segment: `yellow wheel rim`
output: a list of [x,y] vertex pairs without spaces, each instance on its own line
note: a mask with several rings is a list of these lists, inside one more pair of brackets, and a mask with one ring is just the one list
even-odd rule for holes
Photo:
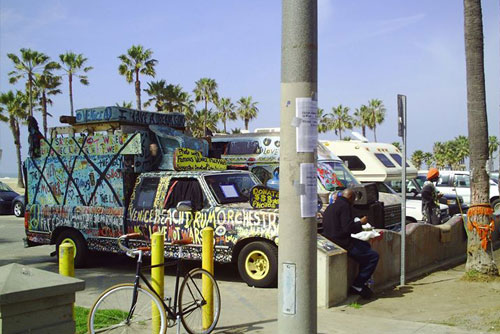
[[268,258],[265,253],[259,250],[255,250],[250,253],[246,258],[245,263],[245,269],[248,276],[252,279],[256,280],[260,280],[266,277],[269,272],[270,268],[270,262]]
[[75,242],[74,243],[73,239],[69,238],[66,238],[62,240],[61,244],[65,243],[69,243],[73,245],[74,251],[74,257],[76,257],[77,249]]

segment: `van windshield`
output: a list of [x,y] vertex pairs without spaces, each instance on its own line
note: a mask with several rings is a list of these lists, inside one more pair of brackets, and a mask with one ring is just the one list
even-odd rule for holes
[[318,164],[318,177],[320,181],[324,188],[328,191],[342,190],[348,187],[356,186],[360,185],[360,184],[349,170],[345,166],[341,161],[319,161]]

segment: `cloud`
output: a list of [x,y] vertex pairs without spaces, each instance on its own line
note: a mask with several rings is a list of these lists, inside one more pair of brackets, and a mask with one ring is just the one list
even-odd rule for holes
[[408,26],[416,23],[425,18],[425,14],[421,13],[415,15],[380,21],[376,22],[372,32],[365,37],[371,37],[391,33],[402,29]]

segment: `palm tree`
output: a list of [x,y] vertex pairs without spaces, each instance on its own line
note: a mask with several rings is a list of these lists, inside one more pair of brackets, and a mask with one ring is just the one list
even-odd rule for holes
[[432,165],[434,158],[432,153],[428,152],[424,152],[423,155],[423,160],[425,163],[427,167],[427,169],[430,169]]
[[59,57],[63,69],[68,77],[71,116],[74,116],[73,91],[73,77],[79,79],[80,83],[84,85],[89,85],[88,76],[78,73],[81,69],[85,74],[94,68],[90,66],[84,68],[84,66],[88,59],[83,56],[83,54],[76,54],[69,51],[64,54],[60,54]]
[[223,124],[223,129],[224,133],[227,133],[227,128],[226,126],[227,120],[233,120],[233,121],[237,119],[237,116],[235,111],[236,107],[234,103],[232,102],[230,98],[221,98],[216,105],[217,108],[219,112],[219,117]]
[[18,91],[16,93],[10,92],[0,94],[0,121],[8,123],[12,133],[16,150],[18,170],[18,187],[24,188],[24,184],[22,174],[22,169],[20,131],[20,123],[26,119],[28,115],[27,116],[26,110],[29,104],[26,97],[22,92]]
[[126,108],[131,109],[132,107],[132,102],[124,101],[122,101],[120,105],[120,103],[116,103],[115,105],[122,108]]
[[353,120],[349,113],[349,107],[345,107],[341,105],[332,108],[332,112],[329,115],[331,119],[331,123],[332,127],[336,134],[338,133],[340,140],[342,140],[342,131],[348,129],[352,129],[353,125]]
[[458,160],[461,164],[464,164],[465,158],[469,157],[469,141],[467,137],[462,135],[460,135],[454,139],[454,141],[456,148],[456,152]]
[[52,116],[48,113],[47,106],[54,104],[50,97],[62,93],[62,91],[58,88],[61,84],[62,77],[58,76],[52,74],[49,69],[48,69],[41,74],[36,74],[36,78],[35,83],[37,89],[40,95],[40,104],[42,115],[43,131],[45,138],[47,135],[47,115]]
[[137,105],[137,109],[141,110],[141,89],[139,77],[139,74],[143,74],[148,76],[155,77],[156,73],[154,68],[157,63],[157,60],[151,58],[153,53],[152,49],[146,49],[141,45],[134,45],[127,50],[127,54],[123,54],[117,57],[123,62],[118,67],[119,74],[125,76],[127,82],[130,83],[135,79],[135,89]]
[[386,109],[382,101],[378,99],[371,99],[368,103],[368,109],[369,115],[367,124],[369,128],[373,130],[374,132],[374,141],[377,142],[376,131],[376,126],[384,121],[385,117]]
[[444,167],[445,166],[446,158],[446,146],[444,143],[440,142],[435,142],[433,148],[433,156],[435,161],[436,167],[437,168],[439,169]]
[[29,115],[33,117],[33,87],[35,78],[35,74],[42,70],[48,70],[57,69],[59,65],[55,62],[50,62],[50,57],[40,52],[29,49],[22,48],[20,49],[21,57],[18,56],[12,53],[7,54],[8,58],[11,59],[16,69],[8,73],[9,77],[10,77],[9,82],[13,84],[17,82],[19,79],[27,77],[27,84],[29,96]]
[[195,82],[196,87],[193,91],[195,95],[195,102],[204,102],[204,108],[205,116],[204,125],[205,129],[207,128],[208,124],[207,125],[208,111],[208,103],[211,102],[214,104],[218,101],[218,91],[217,93],[218,86],[215,80],[210,78],[202,78]]
[[396,147],[399,151],[402,151],[401,144],[400,142],[392,142],[391,144]]
[[489,171],[492,171],[493,169],[493,154],[498,150],[499,146],[499,142],[497,137],[495,136],[489,136],[488,140],[489,144],[488,143],[489,161]]
[[179,85],[168,84],[164,92],[165,105],[164,110],[169,112],[182,111],[184,103],[189,103],[190,98],[189,93],[183,91],[182,87]]
[[238,106],[237,113],[240,118],[244,120],[245,128],[245,130],[248,130],[249,121],[257,117],[257,114],[259,110],[257,106],[258,102],[256,102],[252,101],[252,96],[247,96],[249,97],[241,97],[238,101]]
[[368,126],[370,117],[370,112],[367,106],[362,104],[360,108],[356,108],[354,113],[353,114],[354,118],[353,125],[354,127],[361,128],[363,137],[366,137],[366,126]]
[[318,127],[318,132],[321,133],[326,133],[327,131],[331,130],[331,120],[327,113],[326,115],[324,112],[324,109],[320,108],[319,107],[317,111]]
[[159,81],[154,81],[148,82],[148,88],[143,90],[151,97],[144,103],[144,107],[148,107],[154,102],[155,107],[158,112],[162,111],[165,102],[166,88],[167,85],[165,80],[161,80]]
[[488,231],[492,217],[491,207],[485,208],[483,203],[489,203],[489,177],[485,168],[488,157],[488,128],[486,104],[484,69],[483,32],[481,0],[464,0],[464,29],[467,87],[467,104],[471,181],[471,205],[468,212],[468,237],[466,271],[474,270],[484,274],[497,276],[499,272],[493,258],[493,254],[487,251],[490,241],[483,231]]
[[425,158],[424,153],[424,152],[420,150],[415,150],[417,151],[414,151],[410,159],[412,163],[418,169],[416,170],[420,170]]
[[203,110],[195,110],[194,112],[190,112],[186,113],[186,127],[191,133],[195,137],[201,137],[206,136],[206,131],[207,129],[213,132],[217,132],[217,128],[216,126],[219,119],[217,113],[210,111],[206,112]]

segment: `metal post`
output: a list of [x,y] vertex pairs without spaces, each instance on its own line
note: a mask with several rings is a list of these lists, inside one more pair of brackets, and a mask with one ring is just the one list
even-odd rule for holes
[[[164,268],[163,264],[165,255],[164,254],[164,234],[159,232],[154,232],[151,237],[151,266],[161,265],[157,267],[151,268],[151,282],[153,289],[157,292],[159,296],[163,299],[164,295]],[[161,325],[160,320],[161,320],[159,312],[160,311],[152,301],[152,334],[158,333]]]
[[317,232],[316,211],[317,205],[316,182],[317,114],[317,0],[282,0],[282,41],[280,123],[280,198],[279,215],[280,225],[279,229],[278,310],[278,333],[284,334],[297,333],[311,334],[317,332],[316,249]]
[[402,182],[401,186],[402,190],[401,209],[402,207],[401,220],[401,229],[400,233],[401,237],[401,260],[400,283],[401,286],[405,285],[405,272],[406,228],[406,164],[407,128],[406,98],[406,96],[402,95],[398,95],[398,115],[399,129],[398,133],[402,138],[403,143],[402,148]]
[[[208,271],[213,275],[214,271],[214,230],[210,227],[206,227],[202,232],[202,268]],[[212,282],[209,278],[202,274],[202,292],[207,304],[203,306],[202,319],[203,328],[205,329],[209,328],[212,323],[213,317],[213,289]]]
[[[71,277],[75,277],[74,268],[74,264],[75,248],[73,244],[69,242],[64,243],[60,244],[59,249],[59,271],[60,275]],[[72,305],[72,312],[73,320],[75,320],[74,303]]]

